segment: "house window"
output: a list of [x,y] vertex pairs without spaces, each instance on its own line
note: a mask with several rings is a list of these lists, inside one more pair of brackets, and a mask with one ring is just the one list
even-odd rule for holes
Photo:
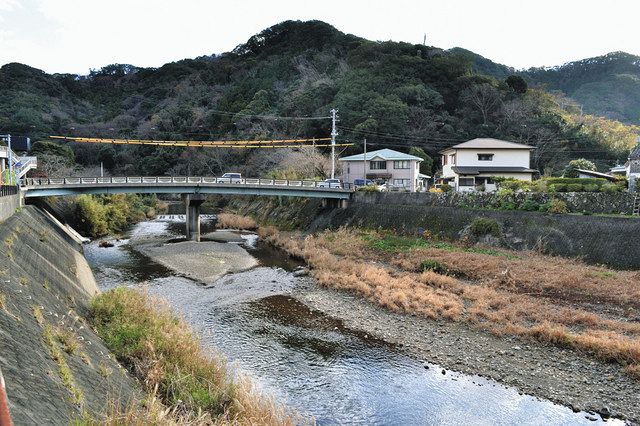
[[409,169],[410,167],[410,162],[405,160],[401,161],[394,161],[394,169]]
[[451,154],[450,156],[451,160],[451,164],[454,165],[456,165],[456,154]]
[[461,178],[463,177],[459,178],[459,186],[474,186],[475,182],[474,183],[475,179],[473,178]]
[[394,179],[393,181],[393,185],[399,187],[409,187],[410,185],[410,179]]
[[347,166],[347,174],[351,173],[350,172],[350,166]]
[[478,161],[492,161],[493,159],[494,154],[478,154]]
[[370,161],[370,169],[373,170],[386,170],[387,166],[386,165],[386,161]]
[[447,160],[448,156],[447,155],[443,155],[442,158],[442,163],[443,165],[447,165]]

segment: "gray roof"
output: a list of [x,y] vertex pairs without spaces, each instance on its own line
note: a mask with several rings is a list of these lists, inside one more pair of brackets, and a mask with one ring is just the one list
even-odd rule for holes
[[528,145],[491,138],[478,138],[452,146],[440,152],[445,152],[454,149],[526,149],[533,150],[535,147]]
[[[370,160],[374,158],[378,157],[384,160],[410,160],[423,161],[423,159],[419,157],[407,154],[393,150],[389,149],[382,149],[374,151],[367,152],[366,156],[366,160]],[[341,158],[340,157],[339,161],[364,161],[364,153],[358,154]]]
[[522,167],[480,166],[453,166],[452,171],[458,174],[465,175],[477,175],[481,173],[534,173],[538,171],[533,169]]
[[576,171],[582,174],[595,177],[598,178],[603,178],[608,180],[613,181],[617,180],[614,176],[607,174],[595,171],[580,169],[576,169]]

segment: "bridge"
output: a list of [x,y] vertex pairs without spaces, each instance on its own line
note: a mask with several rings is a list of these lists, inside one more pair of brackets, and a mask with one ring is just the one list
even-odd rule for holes
[[354,191],[352,184],[328,185],[325,181],[248,178],[193,177],[153,176],[151,177],[78,177],[56,178],[27,178],[21,180],[21,188],[25,198],[90,194],[109,194],[126,193],[149,194],[181,194],[185,202],[187,215],[186,228],[187,238],[200,241],[200,206],[204,201],[204,196],[209,194],[230,195],[284,196],[293,197],[321,198],[324,206],[331,204],[344,207]]

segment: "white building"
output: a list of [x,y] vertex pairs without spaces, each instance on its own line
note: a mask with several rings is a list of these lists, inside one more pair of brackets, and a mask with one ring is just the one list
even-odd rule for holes
[[451,147],[440,152],[442,156],[442,177],[439,183],[447,183],[458,191],[473,191],[483,185],[486,191],[492,191],[496,189],[493,177],[503,177],[531,181],[536,170],[530,169],[530,154],[534,147],[528,145],[488,138],[478,138]]
[[339,159],[343,164],[343,174],[342,178],[343,182],[353,184],[358,181],[371,180],[377,183],[385,183],[389,189],[399,189],[414,192],[422,188],[425,180],[430,177],[419,173],[419,166],[423,159],[419,157],[388,149],[375,150],[367,153],[365,158],[364,153],[341,158]]

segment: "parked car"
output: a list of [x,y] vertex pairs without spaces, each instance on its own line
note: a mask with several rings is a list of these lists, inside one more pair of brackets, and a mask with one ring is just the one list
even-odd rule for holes
[[355,187],[362,186],[375,185],[374,181],[373,181],[369,179],[355,179],[353,183],[353,184]]
[[221,183],[241,183],[242,181],[242,177],[240,173],[224,173],[219,179],[218,177],[218,182]]
[[327,179],[317,185],[319,186],[317,187],[324,188],[342,188],[341,180],[337,179]]

